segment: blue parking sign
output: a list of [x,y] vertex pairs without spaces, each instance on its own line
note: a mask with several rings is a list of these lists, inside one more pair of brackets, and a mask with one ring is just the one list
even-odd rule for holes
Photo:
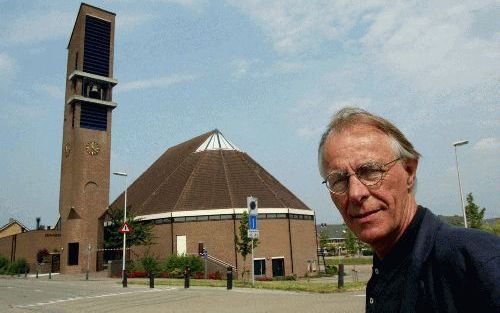
[[257,230],[257,215],[250,215],[249,218],[249,229],[252,230]]

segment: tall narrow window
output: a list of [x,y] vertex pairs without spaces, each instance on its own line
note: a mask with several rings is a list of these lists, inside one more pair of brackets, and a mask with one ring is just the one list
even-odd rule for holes
[[74,265],[78,265],[79,253],[79,243],[77,242],[75,243],[68,243],[68,264],[69,266]]
[[75,65],[74,69],[77,70],[78,68],[78,62],[79,56],[78,52],[76,52],[75,61]]

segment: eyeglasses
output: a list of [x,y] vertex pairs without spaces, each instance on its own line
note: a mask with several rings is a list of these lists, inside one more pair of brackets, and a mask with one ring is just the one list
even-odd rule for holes
[[322,183],[325,184],[329,191],[333,194],[341,194],[347,191],[349,187],[349,180],[352,175],[356,176],[358,180],[366,186],[372,186],[377,184],[383,179],[385,175],[396,162],[402,158],[400,157],[384,164],[380,164],[376,162],[370,162],[363,164],[357,168],[355,172],[350,174],[346,172],[331,171]]

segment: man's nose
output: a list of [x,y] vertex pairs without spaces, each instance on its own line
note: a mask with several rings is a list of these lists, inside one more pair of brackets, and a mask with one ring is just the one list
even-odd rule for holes
[[349,200],[354,204],[361,204],[370,194],[370,193],[367,187],[360,181],[356,175],[351,175],[349,178],[349,184],[348,188]]

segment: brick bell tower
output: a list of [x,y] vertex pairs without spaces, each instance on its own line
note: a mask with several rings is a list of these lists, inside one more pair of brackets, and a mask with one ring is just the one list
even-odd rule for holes
[[63,133],[61,171],[59,209],[61,221],[61,273],[80,273],[87,270],[94,271],[98,270],[97,249],[103,247],[103,214],[107,211],[109,200],[111,133],[112,110],[118,105],[112,101],[112,88],[118,83],[113,77],[113,65],[115,14],[87,4],[81,3],[68,46],[68,52]]

